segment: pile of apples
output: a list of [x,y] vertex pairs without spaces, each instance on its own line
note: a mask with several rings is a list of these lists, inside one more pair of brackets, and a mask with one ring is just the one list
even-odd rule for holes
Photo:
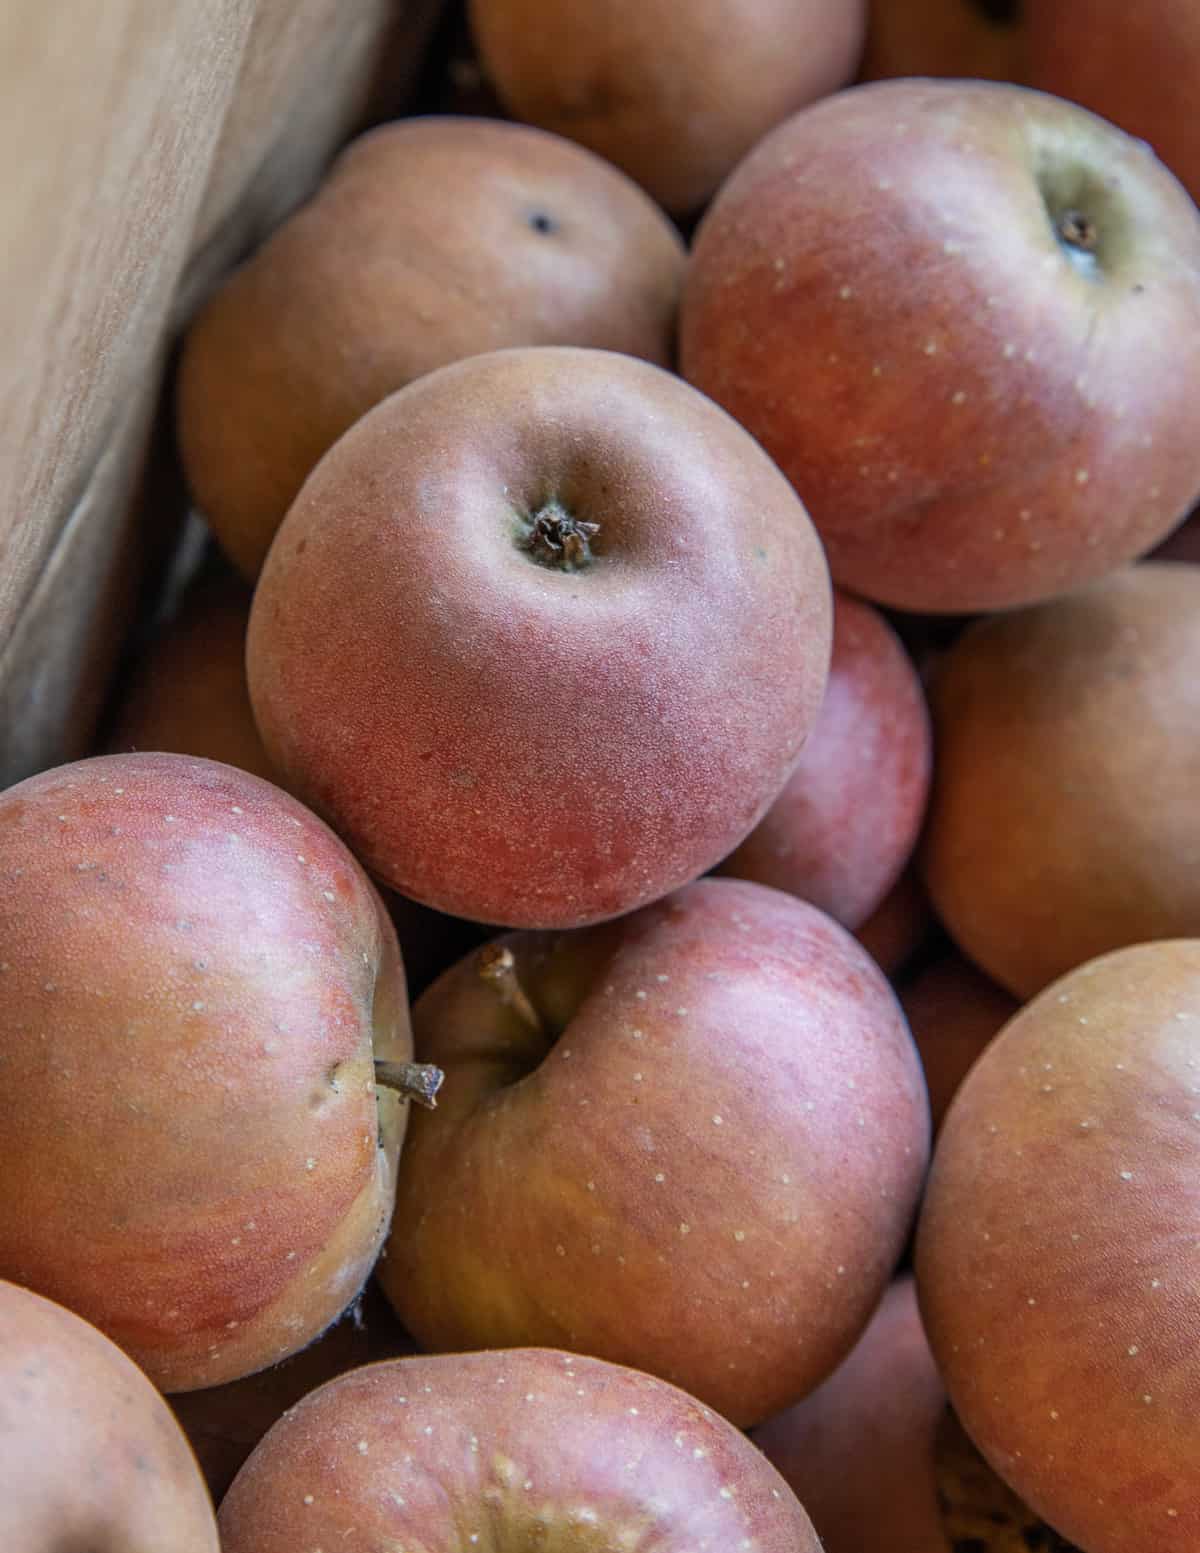
[[96,754],[0,793],[0,1539],[6,1547],[295,1553],[544,1549],[549,1553],[988,1553],[1007,1548],[1192,1553],[1200,1546],[1200,673],[1200,571],[1183,555],[1200,483],[1200,143],[1176,85],[1200,64],[1200,21],[1185,0],[1044,0],[1023,19],[951,0],[688,0],[473,0],[469,17],[489,110],[429,112],[377,127],[346,148],[317,192],[205,303],[183,341],[176,396],[182,462],[212,540],[202,574],[135,667]]

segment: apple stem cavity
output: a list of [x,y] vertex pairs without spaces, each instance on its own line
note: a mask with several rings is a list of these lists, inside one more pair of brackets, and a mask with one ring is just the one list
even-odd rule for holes
[[443,1082],[444,1072],[433,1064],[410,1062],[397,1062],[384,1059],[375,1059],[374,1070],[376,1083],[394,1091],[404,1098],[431,1110],[436,1108],[436,1096]]
[[516,972],[514,956],[509,948],[493,944],[484,946],[479,955],[478,970],[480,978],[492,986],[503,1004],[512,1010],[534,1034],[542,1036],[546,1033],[544,1024],[524,989]]
[[574,572],[586,566],[593,558],[589,541],[599,532],[599,524],[575,518],[556,500],[551,500],[534,512],[519,542],[520,546],[540,565],[566,572]]

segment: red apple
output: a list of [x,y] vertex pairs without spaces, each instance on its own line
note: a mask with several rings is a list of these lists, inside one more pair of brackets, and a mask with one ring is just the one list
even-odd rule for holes
[[369,412],[321,461],[286,519],[257,588],[247,640],[251,700],[265,742],[289,784],[326,816],[377,876],[398,891],[459,917],[514,926],[571,927],[627,911],[703,873],[743,839],[782,788],[821,702],[830,652],[830,584],[820,546],[795,493],[749,436],[700,394],[663,370],[615,353],[549,348],[494,352],[433,372]]
[[884,900],[912,855],[923,819],[930,783],[932,756],[929,713],[917,671],[899,639],[878,611],[846,594],[835,593],[833,648],[827,689],[819,715],[783,791],[754,830],[720,866],[720,873],[777,887],[817,905],[849,929],[858,929]]
[[947,1397],[923,1333],[911,1276],[893,1282],[854,1350],[827,1381],[806,1399],[763,1423],[751,1436],[804,1504],[828,1553],[951,1553],[938,1498],[935,1444]]
[[1091,1553],[1193,1553],[1200,1544],[1200,1411],[1200,1321],[1195,1278],[1200,1204],[1200,940],[1142,944],[1092,961],[1048,987],[1003,1029],[969,1073],[943,1123],[920,1221],[916,1262],[921,1308],[936,1361],[961,1421],[995,1471],[1060,1533]]
[[227,553],[247,576],[256,577],[273,535],[312,467],[337,438],[374,404],[424,373],[467,356],[505,346],[569,344],[612,349],[669,365],[685,253],[678,232],[639,188],[614,167],[567,139],[493,120],[439,115],[406,119],[374,129],[344,150],[317,193],[223,284],[192,324],[185,340],[178,387],[178,433],[185,469],[197,501]]
[[937,731],[938,767],[922,859],[926,883],[938,915],[963,952],[1021,1000],[1093,956],[1134,942],[1200,933],[1200,881],[1195,864],[1200,832],[1196,800],[1196,750],[1200,735],[1200,569],[1177,562],[1145,562],[1053,602],[979,621],[947,653],[931,695]]
[[972,1066],[996,1034],[1018,1010],[1021,1003],[966,960],[952,953],[925,967],[901,986],[898,993],[919,1052],[929,1093],[932,1123],[936,1133],[954,1096]]
[[470,0],[469,15],[480,58],[503,103],[515,116],[572,137],[628,172],[666,208],[683,216],[695,212],[709,199],[722,179],[761,136],[796,109],[846,83],[854,73],[864,41],[866,0],[690,0],[683,6],[664,0]]
[[55,1303],[15,1284],[0,1281],[0,1545],[14,1553],[75,1553],[219,1553],[212,1505],[189,1445],[161,1396],[134,1363],[94,1327]]
[[1029,74],[1032,84],[1081,103],[1149,142],[1196,198],[1200,198],[1200,130],[1196,118],[1193,84],[1200,70],[1200,13],[1192,0],[1143,0],[1136,6],[1116,0],[1039,0],[1028,8]]
[[574,934],[507,935],[438,980],[413,1009],[417,1049],[447,1072],[444,1101],[429,1117],[414,1117],[398,1173],[397,1217],[377,1275],[407,1327],[424,1350],[551,1343],[645,1369],[686,1388],[741,1425],[757,1421],[817,1386],[852,1346],[882,1293],[905,1243],[929,1148],[927,1101],[912,1040],[885,977],[844,929],[816,909],[778,891],[734,879],[703,879],[628,918]]
[[370,1271],[391,1216],[395,1161],[407,1111],[398,1095],[376,1090],[373,1056],[402,1064],[411,1052],[403,970],[390,922],[360,866],[322,822],[271,784],[219,763],[167,754],[98,757],[44,772],[0,793],[0,1026],[4,1031],[5,1104],[0,1111],[0,1272],[76,1309],[125,1349],[164,1391],[213,1385],[273,1363],[307,1344],[353,1300]]
[[1200,396],[1200,211],[1147,146],[1073,104],[1020,87],[986,82],[907,80],[860,85],[808,108],[766,137],[727,181],[698,228],[681,310],[681,364],[686,377],[732,412],[790,476],[822,535],[835,582],[877,601],[921,612],[974,612],[1044,599],[1103,575],[1150,548],[1175,525],[1200,494],[1200,444],[1193,413]]
[[222,1553],[371,1553],[420,1547],[422,1553],[470,1553],[474,1549],[544,1549],[575,1553],[641,1553],[821,1553],[805,1511],[773,1467],[738,1431],[686,1393],[643,1374],[568,1352],[526,1350],[410,1358],[368,1365],[323,1386],[290,1411],[266,1437],[237,1478],[220,1509]]

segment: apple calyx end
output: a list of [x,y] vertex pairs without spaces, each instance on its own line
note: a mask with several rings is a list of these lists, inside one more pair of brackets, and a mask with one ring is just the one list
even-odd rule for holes
[[444,1072],[433,1064],[410,1062],[397,1062],[384,1059],[374,1059],[374,1073],[376,1084],[392,1090],[406,1100],[413,1101],[427,1109],[435,1109],[437,1104],[436,1097],[444,1079]]
[[1085,213],[1072,207],[1061,213],[1056,224],[1059,238],[1065,245],[1089,254],[1094,253],[1098,247],[1099,235],[1096,225]]
[[502,1003],[513,1011],[532,1032],[540,1036],[546,1034],[543,1022],[528,996],[517,975],[514,956],[508,947],[498,944],[487,944],[480,950],[478,958],[478,976],[493,987]]
[[556,500],[550,500],[532,514],[525,532],[518,543],[539,565],[566,572],[578,571],[593,560],[590,541],[599,532],[600,524],[575,518]]

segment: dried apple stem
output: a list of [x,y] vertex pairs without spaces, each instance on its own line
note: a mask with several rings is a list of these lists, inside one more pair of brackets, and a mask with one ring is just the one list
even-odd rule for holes
[[444,1078],[444,1072],[433,1064],[409,1062],[398,1062],[377,1058],[374,1063],[375,1078],[377,1083],[395,1091],[407,1100],[413,1101],[427,1109],[436,1109],[436,1096]]
[[481,979],[491,984],[502,1002],[514,1011],[518,1016],[535,1034],[545,1035],[544,1024],[525,991],[516,972],[514,956],[508,947],[493,944],[484,946],[479,955],[478,968]]

